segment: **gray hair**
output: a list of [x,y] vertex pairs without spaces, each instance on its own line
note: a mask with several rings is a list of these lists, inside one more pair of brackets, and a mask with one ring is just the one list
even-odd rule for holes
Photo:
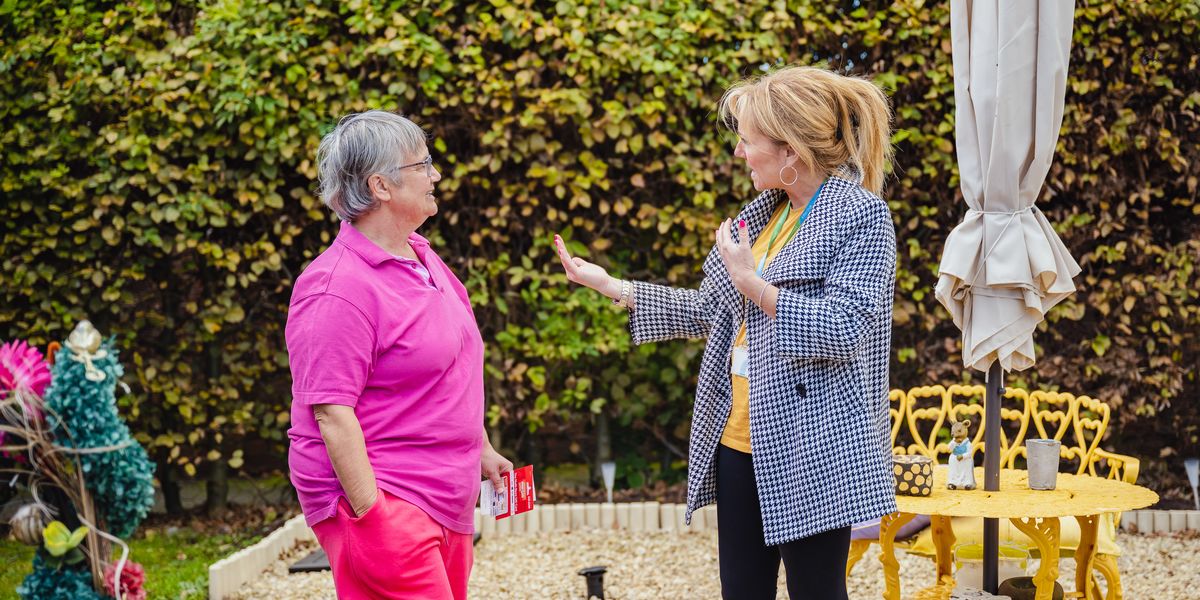
[[423,151],[428,137],[420,127],[405,117],[384,110],[370,110],[363,112],[350,114],[342,118],[334,129],[323,137],[317,152],[319,191],[323,203],[344,221],[353,222],[363,215],[375,209],[378,205],[369,188],[368,181],[371,175],[386,173],[401,165],[398,161]]

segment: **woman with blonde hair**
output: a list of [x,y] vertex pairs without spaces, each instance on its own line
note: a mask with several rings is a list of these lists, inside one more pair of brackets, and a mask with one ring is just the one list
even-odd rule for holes
[[718,108],[722,121],[739,135],[734,155],[745,161],[758,196],[715,230],[715,245],[703,265],[704,278],[696,290],[614,279],[601,267],[568,254],[560,237],[555,242],[568,280],[599,291],[630,311],[630,329],[635,344],[677,338],[707,338],[698,384],[691,431],[687,514],[715,501],[718,511],[720,576],[724,599],[775,598],[779,563],[784,562],[790,599],[847,599],[844,574],[852,524],[896,511],[888,431],[887,391],[896,249],[892,218],[886,202],[879,197],[890,159],[890,112],[885,94],[872,82],[811,67],[789,67],[737,83],[725,93]]

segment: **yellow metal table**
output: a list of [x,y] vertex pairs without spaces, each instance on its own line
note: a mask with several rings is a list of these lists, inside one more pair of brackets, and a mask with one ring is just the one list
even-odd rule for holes
[[[932,494],[926,497],[897,495],[898,512],[883,517],[880,534],[881,559],[886,581],[885,600],[900,600],[899,565],[894,553],[895,534],[901,526],[919,514],[931,516],[932,534],[936,549],[936,586],[922,593],[921,597],[948,598],[954,586],[951,570],[954,539],[950,517],[973,517],[1007,519],[1034,541],[1041,555],[1041,566],[1033,579],[1038,589],[1036,600],[1050,600],[1059,572],[1059,517],[1075,517],[1080,526],[1080,542],[1075,552],[1076,570],[1076,597],[1099,600],[1099,591],[1095,589],[1090,575],[1095,557],[1097,526],[1101,514],[1142,508],[1158,502],[1157,494],[1146,488],[1116,480],[1059,473],[1055,491],[1029,490],[1026,470],[1001,469],[999,491],[946,489],[947,466],[935,466]],[[982,468],[976,468],[975,481],[983,482]]]

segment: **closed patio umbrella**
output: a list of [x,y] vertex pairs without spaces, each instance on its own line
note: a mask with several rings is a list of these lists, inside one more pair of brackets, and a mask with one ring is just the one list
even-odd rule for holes
[[[956,144],[962,193],[968,208],[962,222],[949,234],[943,251],[935,294],[962,331],[964,365],[988,373],[985,401],[985,489],[999,489],[999,409],[1003,371],[1027,369],[1035,364],[1033,333],[1049,309],[1076,290],[1071,278],[1081,270],[1035,203],[1051,165],[1062,120],[1074,7],[1073,0],[952,0],[951,28],[956,110]],[[984,587],[988,592],[996,592],[996,521],[985,525]]]

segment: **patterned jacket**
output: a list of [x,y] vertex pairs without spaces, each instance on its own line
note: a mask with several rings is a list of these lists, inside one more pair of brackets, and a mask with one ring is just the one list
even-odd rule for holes
[[[685,337],[707,339],[699,376],[690,437],[687,514],[716,500],[715,453],[732,405],[730,373],[731,346],[741,322],[746,319],[749,344],[750,428],[753,462],[763,519],[765,544],[777,545],[896,511],[889,436],[888,373],[896,258],[895,231],[887,204],[852,180],[830,177],[800,231],[774,258],[762,276],[780,290],[774,320],[736,290],[715,246],[702,266],[705,276],[698,290],[672,288],[636,281],[629,329],[636,344]],[[733,220],[745,219],[752,242],[760,234],[778,203],[787,200],[783,190],[770,190],[759,195]]]

